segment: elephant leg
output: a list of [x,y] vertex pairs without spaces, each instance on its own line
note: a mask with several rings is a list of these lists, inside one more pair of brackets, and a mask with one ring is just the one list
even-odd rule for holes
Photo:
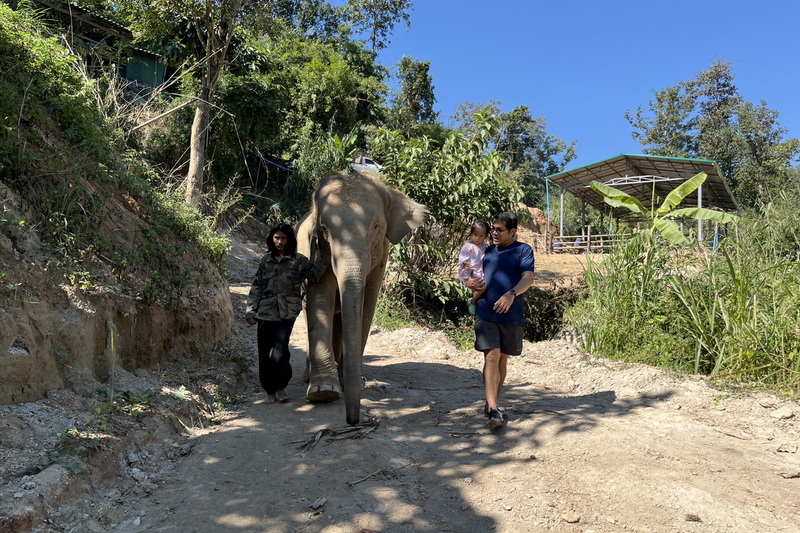
[[334,315],[332,341],[332,347],[337,367],[337,373],[340,385],[343,382],[343,362],[342,358],[343,350],[342,321],[341,313],[335,313]]
[[307,350],[305,368],[303,374],[303,382],[307,384],[310,382],[310,367],[311,365],[309,353],[310,353],[310,350]]
[[337,287],[335,277],[328,271],[319,282],[309,289],[306,311],[308,323],[309,346],[308,351],[308,371],[309,377],[306,398],[312,402],[329,402],[337,400],[341,397],[342,390],[339,379],[335,353],[333,349],[334,311]]
[[[361,357],[363,358],[364,351],[372,325],[376,309],[378,296],[382,286],[385,268],[385,263],[375,270],[369,275],[365,286],[363,306],[362,324]],[[365,390],[367,380],[362,371],[361,382],[361,389]],[[342,367],[340,361],[340,382],[344,384],[342,373]]]
[[372,323],[376,309],[378,297],[383,282],[386,264],[385,262],[374,270],[369,275],[365,286],[362,323],[363,323],[362,336],[362,354],[367,342]]

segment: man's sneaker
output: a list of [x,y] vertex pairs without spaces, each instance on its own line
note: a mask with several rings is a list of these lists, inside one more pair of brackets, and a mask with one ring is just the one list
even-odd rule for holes
[[491,409],[488,414],[488,426],[491,428],[500,428],[503,424],[503,419],[500,411],[496,409]]
[[[503,420],[508,420],[509,418],[508,414],[498,408],[497,410],[501,413],[501,416]],[[483,411],[486,416],[488,417],[489,415],[489,411],[488,402],[485,402]]]

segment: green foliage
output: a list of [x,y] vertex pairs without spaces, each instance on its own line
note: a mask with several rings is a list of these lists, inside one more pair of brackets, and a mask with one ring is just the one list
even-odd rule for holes
[[247,355],[242,350],[241,346],[235,343],[223,343],[217,346],[216,350],[219,356],[225,361],[234,365],[236,374],[241,375],[246,374],[250,369],[250,361]]
[[451,132],[441,149],[430,138],[405,139],[397,131],[377,130],[371,139],[370,152],[385,166],[384,173],[388,185],[403,192],[413,199],[428,206],[431,212],[430,221],[416,232],[413,238],[393,247],[392,257],[400,271],[400,278],[411,290],[430,303],[437,302],[442,305],[451,300],[461,300],[462,292],[453,274],[454,263],[465,236],[465,232],[475,219],[490,219],[494,213],[515,208],[522,194],[519,187],[505,179],[501,157],[488,147],[498,128],[498,119],[487,110],[475,115],[475,123],[466,132]]
[[[236,406],[241,405],[247,402],[247,397],[239,393],[229,392],[230,391],[217,390],[215,402],[212,404],[212,408],[215,414],[222,411],[230,406]],[[219,421],[213,419],[211,421]]]
[[791,166],[800,154],[800,138],[782,139],[788,131],[778,123],[778,113],[767,108],[763,101],[758,105],[744,101],[734,83],[731,63],[719,60],[692,79],[654,93],[656,99],[649,104],[649,114],[638,108],[635,113],[626,113],[626,118],[635,129],[633,137],[642,143],[645,153],[658,155],[712,159],[717,162],[740,204],[746,207],[756,207],[775,198],[792,180]]
[[[221,212],[238,199],[230,190],[215,194],[210,216],[204,216],[177,203],[167,190],[160,191],[153,187],[153,172],[134,155],[121,156],[115,144],[119,138],[117,130],[127,119],[117,116],[110,121],[109,108],[98,107],[117,98],[118,89],[104,81],[88,80],[79,60],[45,35],[26,11],[13,12],[0,4],[0,71],[11,73],[0,80],[0,113],[7,127],[0,128],[0,178],[20,194],[31,211],[31,218],[24,226],[3,216],[3,231],[15,240],[29,226],[35,229],[44,246],[54,257],[52,265],[60,269],[69,283],[83,290],[93,290],[99,261],[109,265],[116,274],[128,280],[137,269],[160,273],[162,284],[150,292],[174,300],[189,281],[179,263],[189,246],[195,246],[223,272],[229,243],[214,231]],[[123,228],[118,236],[102,229],[117,223],[119,202],[124,196],[153,222],[150,228]],[[100,97],[107,90],[108,98]]]
[[546,131],[546,117],[533,118],[527,106],[520,106],[507,113],[500,115],[501,129],[495,149],[504,156],[508,163],[508,169],[524,190],[523,200],[527,205],[544,207],[546,190],[544,177],[563,171],[576,156],[574,141],[569,144]]
[[92,395],[92,409],[94,414],[86,423],[86,433],[87,437],[92,432],[107,432],[109,424],[115,416],[122,414],[131,415],[136,415],[144,411],[148,408],[151,398],[150,393],[133,394],[128,391],[118,391],[112,386],[104,387]]
[[297,212],[305,211],[310,205],[310,200],[317,185],[324,176],[332,172],[349,172],[348,166],[357,150],[357,137],[355,132],[351,132],[341,137],[335,134],[321,134],[312,139],[298,141],[299,150],[295,165],[296,171],[286,185],[283,196],[284,201]]
[[[108,156],[107,142],[99,129],[95,126],[97,115],[90,102],[91,85],[80,76],[78,60],[61,46],[55,37],[40,36],[42,30],[31,12],[25,10],[13,11],[4,4],[0,4],[0,72],[4,73],[0,79],[0,178],[6,180],[23,178],[41,159],[38,149],[49,144],[48,137],[58,130],[68,144],[79,145],[86,154],[102,159]],[[26,128],[31,122],[41,124],[41,128]]]
[[58,464],[76,474],[83,472],[86,467],[84,464],[73,459],[76,453],[72,450],[52,450],[38,458],[36,464],[23,469],[11,476],[0,478],[0,485],[7,484],[15,480],[28,476],[36,475],[51,466]]
[[8,273],[4,271],[0,271],[0,296],[7,298],[12,302],[17,300],[18,293],[23,284],[8,278]]
[[[222,217],[229,206],[240,200],[241,196],[230,187],[218,192],[213,190],[205,196],[205,205],[209,207],[207,215],[185,203],[182,191],[159,179],[145,163],[132,152],[125,155],[126,170],[121,176],[121,183],[142,205],[150,217],[150,226],[138,230],[137,262],[130,264],[124,249],[115,249],[110,253],[118,265],[148,272],[148,280],[143,289],[145,300],[152,302],[155,296],[164,301],[173,301],[188,283],[202,280],[188,280],[181,261],[191,246],[195,248],[215,266],[220,276],[227,276],[226,258],[230,250],[230,239],[217,231]],[[230,226],[235,226],[235,222],[228,221]]]
[[773,201],[768,203],[760,208],[759,213],[753,213],[743,218],[741,230],[745,238],[764,247],[760,253],[769,257],[781,258],[787,261],[800,262],[800,219],[797,215],[797,205],[800,200],[800,189],[793,194],[782,193]]
[[432,78],[429,73],[430,61],[417,61],[405,55],[398,65],[398,77],[400,84],[400,92],[395,96],[392,108],[389,113],[389,126],[393,129],[412,134],[414,126],[418,124],[433,123],[437,120],[437,114],[434,110],[435,98]]
[[564,314],[566,310],[579,299],[585,289],[582,284],[568,285],[555,284],[545,289],[533,286],[523,294],[525,309],[525,339],[534,342],[549,340],[555,337],[562,328]]
[[470,314],[466,314],[455,317],[441,324],[441,329],[459,350],[464,351],[474,349],[475,338],[474,323],[474,319]]
[[411,0],[348,0],[345,10],[348,19],[356,31],[368,35],[367,40],[374,55],[388,44],[390,35],[397,23],[401,21],[408,27],[410,23],[410,16],[408,12],[412,6]]
[[700,187],[707,177],[706,173],[702,172],[682,183],[670,192],[659,207],[648,210],[638,199],[619,190],[596,181],[591,183],[592,190],[604,196],[604,202],[615,208],[623,207],[642,218],[647,225],[647,229],[636,233],[635,238],[645,238],[649,243],[653,241],[656,231],[670,244],[685,246],[690,244],[689,240],[683,234],[673,219],[678,218],[689,218],[697,220],[709,220],[721,224],[726,224],[739,220],[736,216],[723,212],[705,208],[677,208],[686,197]]
[[398,297],[398,293],[390,288],[380,292],[373,323],[374,325],[382,329],[393,331],[407,327],[413,323],[410,310],[404,302]]
[[[754,214],[742,219],[733,235],[721,243],[717,252],[701,248],[674,248],[665,241],[656,239],[632,239],[598,264],[590,263],[586,271],[587,295],[567,311],[566,326],[576,332],[584,349],[601,356],[648,363],[735,381],[757,382],[794,395],[800,393],[800,302],[797,292],[798,222],[788,205],[768,206],[764,215]],[[775,233],[772,227],[783,228]]]
[[381,329],[392,331],[408,327],[427,328],[433,327],[444,332],[453,343],[461,350],[469,350],[474,344],[473,316],[467,314],[465,300],[460,296],[448,299],[444,305],[440,302],[433,303],[423,298],[424,290],[415,290],[403,283],[392,282],[380,293],[373,324]]
[[228,238],[213,231],[217,224],[215,216],[209,217],[203,215],[195,209],[182,203],[182,198],[173,191],[167,190],[156,194],[162,208],[163,221],[167,223],[167,228],[176,232],[176,236],[180,239],[184,238],[196,245],[203,255],[215,265],[223,275],[227,274],[225,260],[230,249],[230,243]]
[[671,367],[690,372],[694,358],[694,344],[681,341],[686,337],[675,325],[675,315],[680,311],[680,303],[674,294],[664,291],[669,286],[664,274],[670,270],[671,248],[661,245],[652,245],[643,239],[632,239],[598,264],[589,261],[585,273],[586,295],[565,313],[565,327],[575,333],[583,349],[600,356]]
[[73,473],[77,474],[83,471],[85,467],[83,464],[69,459],[70,456],[74,456],[74,452],[71,453],[67,452],[65,453],[54,450],[40,457],[34,470],[41,471],[54,464],[60,464],[69,470]]
[[[241,175],[240,185],[249,187],[267,204],[280,203],[290,218],[307,207],[310,194],[321,176],[335,170],[344,170],[357,145],[364,146],[360,127],[372,119],[387,90],[375,65],[365,67],[360,54],[344,55],[332,45],[318,42],[304,42],[292,37],[273,43],[252,41],[253,62],[248,69],[241,68],[224,76],[219,84],[216,101],[222,111],[217,112],[210,141],[214,181],[220,184],[234,174]],[[183,116],[173,118],[184,140],[176,145],[171,135],[160,135],[156,147],[165,146],[169,151],[154,155],[158,161],[182,158],[182,147],[187,143],[191,117]],[[280,163],[296,172],[281,171],[266,160]]]

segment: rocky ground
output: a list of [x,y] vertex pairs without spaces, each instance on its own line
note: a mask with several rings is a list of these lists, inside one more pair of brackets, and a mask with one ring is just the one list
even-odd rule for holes
[[[491,432],[482,416],[481,355],[455,348],[441,332],[419,330],[373,331],[365,353],[366,386],[362,408],[373,422],[353,430],[345,424],[343,402],[313,406],[305,401],[301,378],[305,347],[303,320],[298,321],[292,339],[294,374],[287,404],[266,404],[255,375],[254,333],[242,320],[245,295],[262,249],[255,243],[237,238],[231,260],[231,287],[237,319],[230,337],[215,353],[156,369],[116,372],[117,412],[106,412],[97,395],[109,394],[100,383],[94,398],[57,390],[39,402],[0,407],[0,531],[68,532],[368,532],[558,531],[581,532],[739,532],[800,530],[799,404],[761,392],[716,391],[698,377],[676,375],[643,365],[626,365],[591,358],[564,341],[526,343],[524,356],[512,359],[502,402],[511,418],[503,428]],[[540,281],[579,269],[582,256],[540,256],[537,260]],[[228,400],[229,410],[220,410],[220,399]]]

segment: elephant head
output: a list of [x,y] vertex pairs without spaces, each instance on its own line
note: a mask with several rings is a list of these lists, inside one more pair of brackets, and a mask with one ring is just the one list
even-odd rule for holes
[[424,223],[429,214],[429,210],[398,191],[387,188],[379,179],[367,174],[330,174],[321,181],[314,195],[312,209],[301,221],[298,228],[299,251],[312,255],[310,243],[317,242],[321,254],[330,261],[330,266],[318,283],[308,285],[306,308],[309,342],[307,378],[309,383],[307,397],[311,401],[336,401],[344,391],[347,423],[359,423],[362,382],[362,357],[384,275],[390,246]]

